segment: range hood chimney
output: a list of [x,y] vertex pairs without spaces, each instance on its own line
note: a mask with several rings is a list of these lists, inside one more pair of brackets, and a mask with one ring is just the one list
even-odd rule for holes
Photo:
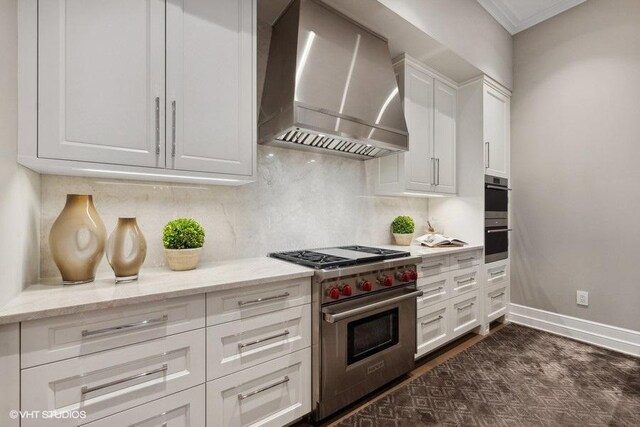
[[259,143],[344,155],[365,160],[408,149],[408,133],[387,41],[316,0],[294,0],[274,25],[272,35],[259,120]]

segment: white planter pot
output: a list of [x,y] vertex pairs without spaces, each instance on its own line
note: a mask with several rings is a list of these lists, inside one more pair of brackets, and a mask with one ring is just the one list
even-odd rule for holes
[[194,249],[165,249],[165,255],[170,269],[176,271],[194,270],[197,266],[201,255],[202,248],[196,248]]
[[409,234],[404,234],[392,233],[394,237],[396,244],[400,246],[410,246],[412,242],[413,238],[413,233]]

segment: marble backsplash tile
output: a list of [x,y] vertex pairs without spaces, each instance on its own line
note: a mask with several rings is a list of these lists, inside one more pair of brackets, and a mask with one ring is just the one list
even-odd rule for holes
[[[411,215],[416,221],[417,231],[421,231],[428,216],[428,199],[370,196],[371,184],[367,182],[366,163],[352,159],[287,149],[259,146],[258,151],[258,182],[239,187],[172,184],[42,175],[41,192],[42,211],[41,224],[41,254],[40,273],[42,278],[57,277],[59,273],[51,257],[48,243],[50,227],[63,207],[67,193],[93,194],[96,207],[104,221],[109,234],[114,228],[119,216],[136,216],[148,242],[147,267],[166,265],[161,240],[162,227],[168,221],[177,217],[192,217],[202,224],[207,234],[202,260],[207,261],[263,256],[272,251],[328,246],[358,242],[362,244],[387,244],[393,241],[388,227],[392,219],[399,214]],[[100,271],[110,271],[105,257],[99,267]]]

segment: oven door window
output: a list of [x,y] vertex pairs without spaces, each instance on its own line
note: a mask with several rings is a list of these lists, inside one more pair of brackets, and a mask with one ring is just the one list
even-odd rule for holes
[[494,227],[486,229],[485,240],[485,251],[486,255],[492,255],[497,254],[504,253],[508,252],[509,244],[509,234],[507,231],[507,227]]
[[399,343],[399,312],[398,307],[394,309],[356,320],[347,324],[348,340],[348,366],[362,360]]
[[508,207],[508,190],[501,190],[485,188],[485,211],[488,212],[498,213],[499,212],[506,214]]

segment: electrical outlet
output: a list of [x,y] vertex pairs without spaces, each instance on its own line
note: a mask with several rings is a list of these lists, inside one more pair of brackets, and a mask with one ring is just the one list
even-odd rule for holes
[[588,292],[586,291],[582,291],[578,290],[577,293],[577,304],[583,306],[587,306],[589,305],[588,300]]

